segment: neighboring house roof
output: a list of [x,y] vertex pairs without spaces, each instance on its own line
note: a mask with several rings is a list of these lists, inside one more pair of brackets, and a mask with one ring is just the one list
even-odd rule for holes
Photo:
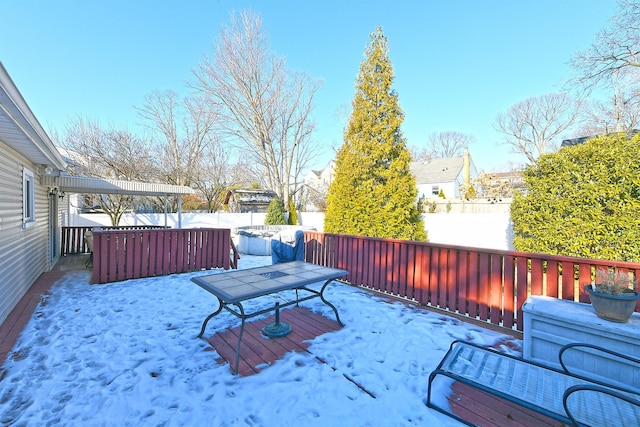
[[0,61],[0,140],[29,159],[32,163],[40,165],[44,168],[53,168],[61,171],[66,167],[66,163],[40,124],[17,88]]
[[464,157],[441,158],[433,159],[429,161],[411,162],[410,169],[416,180],[416,184],[443,183],[456,181],[462,172],[464,165]]
[[561,146],[561,147],[572,146],[578,145],[583,143],[587,140],[591,138],[593,138],[593,136],[585,136],[587,137],[582,137],[570,139],[566,139],[562,141]]
[[[603,134],[587,136],[562,140],[561,147],[580,145],[590,139],[600,136],[604,135],[608,135],[616,132],[612,132]],[[628,136],[631,137],[640,132],[638,129],[634,129],[628,132]]]
[[[417,185],[428,184],[454,183],[463,180],[464,160],[464,155],[459,157],[437,158],[426,161],[411,162],[410,167],[410,171],[415,178]],[[331,161],[322,171],[312,170],[308,173],[305,182],[310,183],[309,176],[318,177],[325,174],[330,176],[334,174],[335,162]],[[477,171],[471,158],[469,155],[470,179],[477,175]]]

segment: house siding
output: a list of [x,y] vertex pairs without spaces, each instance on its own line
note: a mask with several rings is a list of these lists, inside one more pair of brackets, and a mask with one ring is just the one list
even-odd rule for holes
[[[48,224],[49,220],[48,209],[48,188],[38,184],[37,166],[0,141],[0,303],[0,322],[4,321],[9,314],[40,274],[50,269],[48,249]],[[22,226],[22,185],[23,167],[27,167],[34,172],[36,184],[34,188],[34,208],[36,223],[25,230]]]
[[419,198],[437,198],[438,195],[432,195],[432,186],[438,186],[439,190],[442,190],[446,198],[451,198],[458,197],[458,192],[457,190],[460,185],[456,182],[434,182],[436,183],[420,184],[417,185],[418,195]]

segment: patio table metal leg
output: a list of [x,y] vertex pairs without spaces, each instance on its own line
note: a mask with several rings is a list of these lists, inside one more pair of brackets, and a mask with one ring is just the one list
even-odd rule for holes
[[243,335],[245,323],[245,315],[243,307],[240,303],[233,303],[239,308],[241,320],[242,318],[241,327],[238,336],[238,340],[236,348],[235,370],[234,374],[238,375],[239,365],[240,349],[242,337]]
[[332,308],[336,316],[336,320],[341,326],[345,326],[344,325],[340,319],[339,316],[337,309],[335,306],[325,299],[324,294],[324,292],[329,283],[330,283],[334,280],[332,279],[325,282],[320,291],[320,297],[323,302],[327,305]]
[[209,320],[221,312],[223,305],[222,301],[218,297],[219,305],[219,306],[217,310],[209,315],[204,321],[200,332],[198,336],[198,338],[202,338],[206,328],[206,326]]

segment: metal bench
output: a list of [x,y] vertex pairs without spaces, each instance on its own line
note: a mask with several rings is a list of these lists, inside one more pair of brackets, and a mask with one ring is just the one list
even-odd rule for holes
[[562,422],[578,426],[625,426],[640,425],[640,395],[637,384],[624,388],[611,385],[570,372],[563,360],[563,355],[571,349],[581,348],[586,352],[603,352],[626,361],[640,365],[640,360],[594,345],[577,343],[565,345],[559,352],[559,358],[562,370],[554,368],[471,343],[458,340],[453,342],[443,359],[429,377],[427,400],[427,406],[450,416],[468,425],[472,424],[435,403],[432,396],[434,381],[440,377],[445,377],[509,401]]

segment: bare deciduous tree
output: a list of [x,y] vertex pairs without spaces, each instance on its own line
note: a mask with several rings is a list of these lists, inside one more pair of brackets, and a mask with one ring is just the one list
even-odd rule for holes
[[204,199],[209,212],[215,212],[222,208],[223,202],[223,197],[229,188],[238,186],[247,188],[259,182],[259,179],[246,160],[241,158],[237,160],[235,164],[230,159],[229,152],[224,150],[221,144],[217,140],[207,145],[203,152],[192,178],[192,186],[201,194]]
[[514,196],[515,190],[523,186],[522,171],[517,169],[512,169],[511,171],[503,172],[482,172],[478,177],[473,180],[473,185],[477,192],[478,196],[490,199],[495,199],[510,198]]
[[415,149],[413,153],[414,161],[428,160],[434,158],[446,158],[463,156],[465,148],[475,142],[475,136],[457,131],[443,131],[431,133],[428,137],[426,146],[421,148]]
[[[200,168],[210,169],[207,160],[215,163],[217,159],[207,159],[206,153],[218,153],[218,147],[209,147],[217,142],[214,127],[216,120],[215,110],[201,97],[191,96],[179,99],[176,92],[169,91],[155,91],[145,96],[145,101],[142,107],[137,107],[139,116],[144,120],[143,125],[152,131],[155,138],[159,179],[169,184],[201,187],[206,184],[195,182],[195,177],[206,175]],[[173,197],[167,200],[174,211],[177,207],[177,198]],[[156,200],[157,204],[165,203],[164,200]]]
[[541,154],[555,149],[553,140],[558,137],[575,123],[579,115],[581,104],[565,93],[552,93],[529,98],[515,104],[506,113],[498,114],[494,128],[505,136],[504,144],[511,146],[513,152],[525,155],[529,163],[533,164]]
[[288,203],[290,195],[295,189],[299,172],[309,158],[313,146],[311,136],[314,126],[310,117],[314,95],[319,88],[318,84],[304,73],[298,73],[287,70],[284,59],[276,57],[271,51],[260,17],[246,10],[237,17],[232,15],[230,25],[222,29],[215,44],[212,57],[204,59],[194,71],[195,80],[193,87],[208,97],[211,106],[220,113],[218,122],[231,139],[242,142],[252,159],[262,166],[267,186],[278,194],[281,199]]
[[613,87],[612,93],[607,102],[596,100],[592,101],[586,106],[584,114],[584,124],[580,129],[578,136],[592,136],[616,132],[629,132],[636,128],[640,120],[640,92],[637,87],[625,87],[624,82],[616,82]]
[[[127,130],[111,128],[102,128],[98,122],[78,117],[67,125],[63,135],[59,137],[58,144],[68,151],[68,155],[72,161],[72,165],[69,170],[72,174],[87,176],[121,180],[132,180],[145,181],[150,179],[154,173],[153,159],[150,154],[151,145],[148,140],[135,136]],[[134,199],[132,195],[117,195],[95,195],[92,204],[101,206],[104,211],[109,215],[113,225],[118,225],[122,214],[131,207]]]
[[146,95],[144,105],[137,109],[141,118],[145,119],[144,125],[160,137],[157,153],[159,159],[161,159],[160,172],[167,183],[178,185],[191,185],[193,176],[197,171],[203,153],[214,138],[213,131],[216,118],[215,112],[201,97],[188,97],[179,101],[176,94],[172,91],[156,92]]
[[572,59],[571,65],[578,73],[573,83],[590,90],[600,82],[611,83],[612,79],[617,79],[620,74],[634,73],[637,77],[640,67],[640,0],[618,0],[618,13],[610,19],[610,28],[601,30],[598,34],[595,41],[589,49],[576,53]]
[[220,144],[216,143],[207,146],[204,150],[201,159],[193,177],[193,187],[198,190],[205,200],[208,212],[215,212],[221,207],[222,203],[221,199],[224,192],[228,189],[230,177],[229,170],[230,169],[228,153],[223,150]]

